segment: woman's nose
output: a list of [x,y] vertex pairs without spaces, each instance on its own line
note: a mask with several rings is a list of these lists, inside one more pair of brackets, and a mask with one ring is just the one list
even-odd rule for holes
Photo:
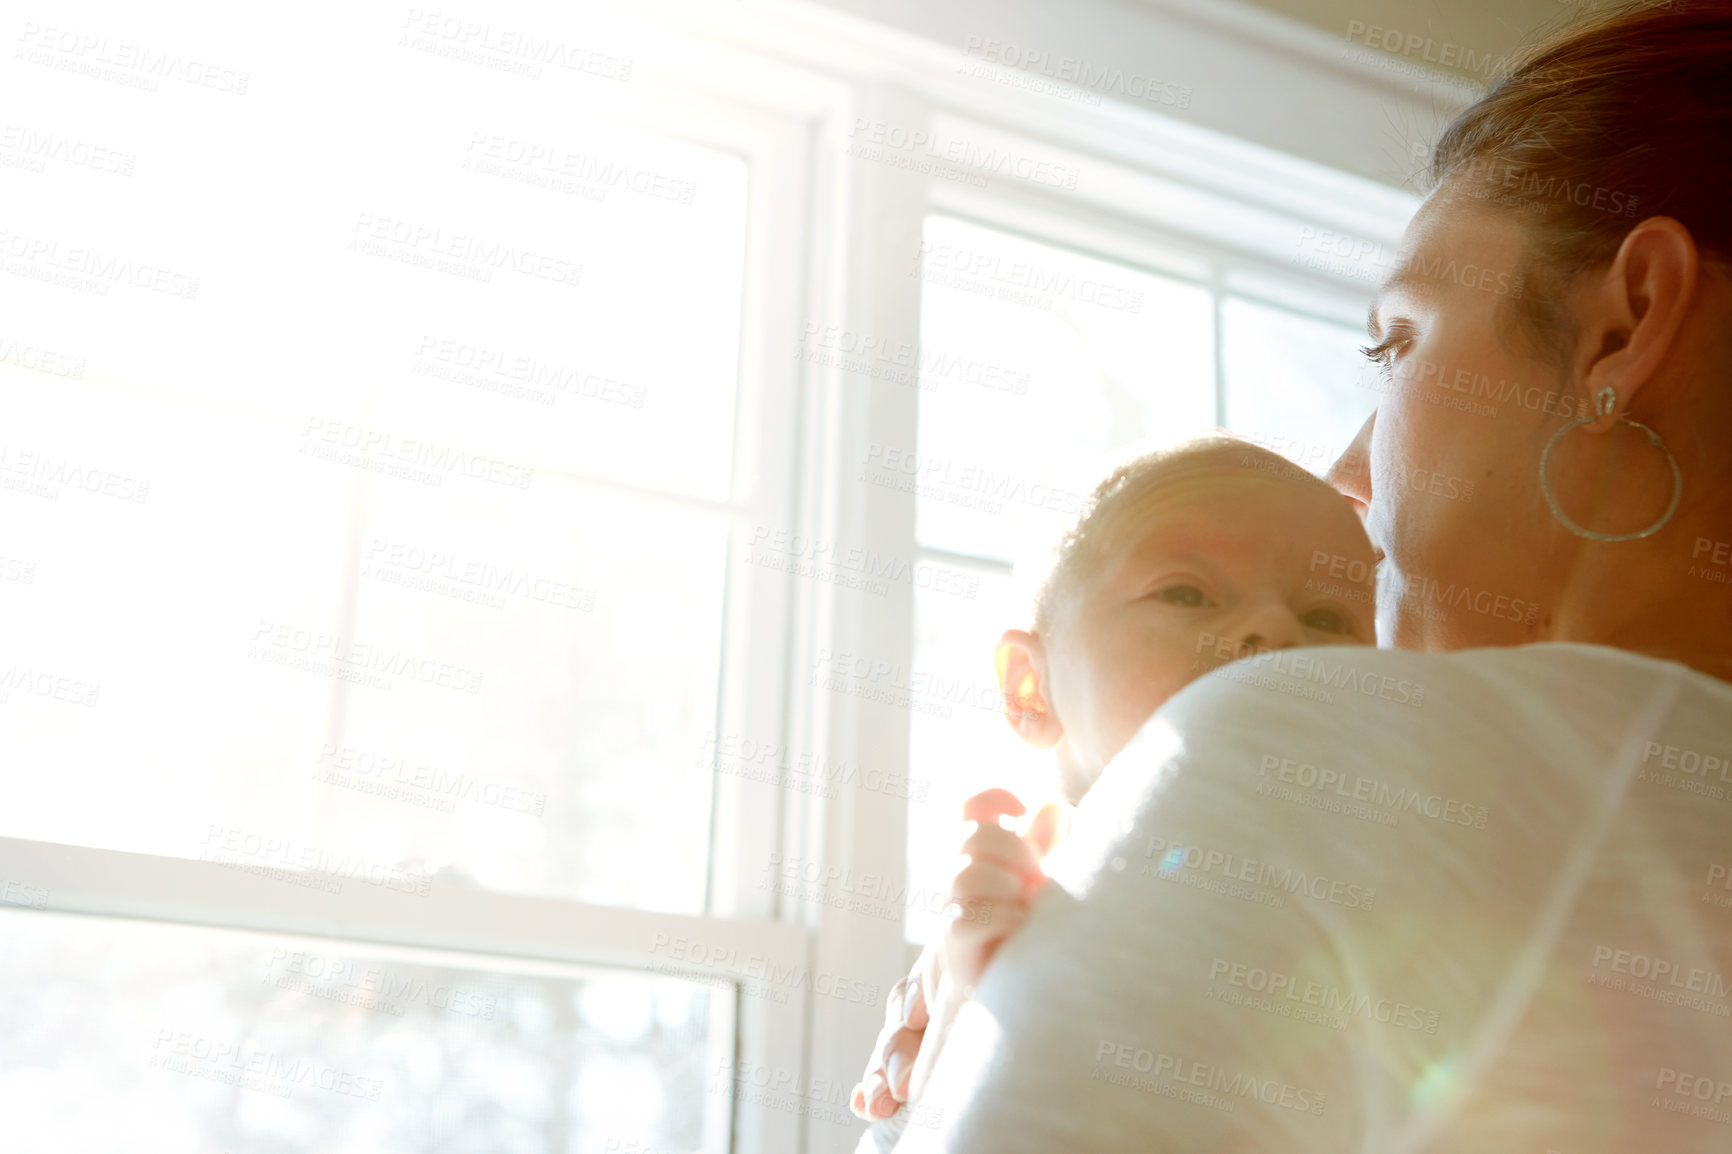
[[1332,465],[1325,479],[1349,499],[1363,519],[1372,500],[1372,490],[1369,466],[1369,455],[1376,415],[1375,410],[1366,420],[1353,440]]

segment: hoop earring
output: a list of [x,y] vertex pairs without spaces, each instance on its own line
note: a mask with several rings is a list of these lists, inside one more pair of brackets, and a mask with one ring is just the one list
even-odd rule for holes
[[1668,523],[1680,503],[1683,487],[1681,471],[1677,462],[1657,433],[1649,427],[1623,414],[1618,418],[1619,422],[1640,430],[1665,457],[1671,469],[1674,485],[1670,503],[1657,521],[1641,531],[1622,534],[1606,534],[1584,528],[1576,523],[1562,511],[1549,481],[1549,458],[1558,440],[1567,432],[1611,413],[1616,406],[1616,391],[1608,386],[1598,394],[1595,414],[1578,419],[1558,429],[1547,443],[1539,465],[1539,477],[1543,494],[1556,520],[1575,535],[1588,539],[1607,542],[1627,541],[1648,537]]

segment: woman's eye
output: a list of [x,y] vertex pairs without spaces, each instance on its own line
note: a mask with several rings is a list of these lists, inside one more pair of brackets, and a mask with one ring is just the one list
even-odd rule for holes
[[1159,600],[1167,603],[1197,608],[1206,607],[1209,603],[1207,597],[1194,585],[1180,584],[1167,587],[1159,591],[1156,595]]
[[1304,615],[1301,619],[1302,624],[1307,628],[1323,632],[1340,634],[1352,632],[1351,627],[1343,614],[1331,609],[1314,609]]
[[1387,373],[1392,369],[1394,361],[1411,341],[1411,337],[1404,332],[1392,331],[1384,340],[1375,345],[1361,347],[1360,352],[1368,359],[1377,364]]

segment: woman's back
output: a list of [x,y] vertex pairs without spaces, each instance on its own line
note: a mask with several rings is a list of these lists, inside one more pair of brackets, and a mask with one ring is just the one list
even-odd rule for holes
[[1014,1150],[1224,1149],[1291,1150],[1726,1150],[1732,1138],[1732,687],[1676,666],[1593,646],[1540,645],[1439,655],[1362,650],[1297,650],[1229,667],[1170,701],[1098,782],[1052,868],[1059,881],[1000,955],[952,1033],[925,1104],[945,1113],[941,1130],[912,1129],[899,1149]]
[[[1510,813],[1533,834],[1516,838],[1538,850],[1537,871],[1518,888],[1524,896],[1547,879],[1563,925],[1530,996],[1511,1005],[1522,1015],[1456,1118],[1445,1128],[1447,1149],[1485,1149],[1488,1141],[1520,1135],[1537,1102],[1545,1105],[1545,1142],[1557,1151],[1722,1150],[1732,1147],[1732,892],[1724,878],[1732,859],[1732,686],[1612,650],[1585,649],[1559,654],[1559,670],[1587,662],[1601,667],[1572,691],[1573,669],[1553,684],[1553,695],[1571,698],[1552,727],[1562,757],[1539,762],[1545,773],[1510,793]],[[1546,940],[1545,921],[1538,920],[1528,946],[1511,936],[1508,954],[1493,951],[1475,967],[1491,974]],[[1581,801],[1594,802],[1594,779],[1605,782],[1603,797],[1617,806],[1599,843]],[[1650,724],[1642,715],[1651,704],[1659,712]],[[1498,854],[1508,868],[1521,868],[1507,853]]]

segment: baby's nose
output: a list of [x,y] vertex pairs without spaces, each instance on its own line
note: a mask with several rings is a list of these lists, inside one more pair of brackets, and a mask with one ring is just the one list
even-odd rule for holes
[[1284,621],[1272,621],[1272,614],[1260,614],[1256,625],[1244,633],[1239,644],[1239,654],[1250,655],[1295,647],[1303,644],[1302,632],[1295,622],[1290,625]]

